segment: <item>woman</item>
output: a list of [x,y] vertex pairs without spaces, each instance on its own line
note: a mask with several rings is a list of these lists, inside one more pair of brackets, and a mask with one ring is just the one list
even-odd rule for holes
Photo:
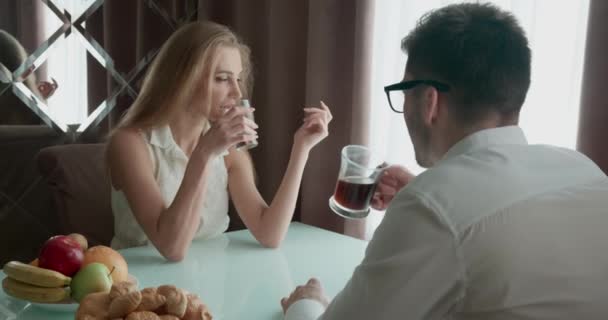
[[284,237],[293,214],[303,171],[310,150],[328,135],[327,126],[332,117],[329,109],[322,103],[322,108],[304,108],[305,114],[304,123],[295,134],[289,163],[282,181],[272,202],[268,206],[256,189],[252,164],[247,152],[235,150],[235,144],[255,140],[257,125],[245,116],[254,110],[236,106],[250,79],[249,50],[227,27],[209,22],[195,22],[182,27],[165,43],[146,76],[140,94],[110,138],[107,154],[112,184],[112,204],[115,220],[115,235],[111,246],[118,248],[141,245],[151,242],[166,259],[177,262],[183,259],[193,238],[211,237],[223,233],[228,227],[228,196],[232,200],[242,220],[261,245],[268,247],[278,247]]

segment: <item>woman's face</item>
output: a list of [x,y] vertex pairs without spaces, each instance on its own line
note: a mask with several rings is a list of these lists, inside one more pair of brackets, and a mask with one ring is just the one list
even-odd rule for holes
[[220,47],[217,52],[218,56],[218,62],[216,68],[213,72],[210,86],[211,88],[211,108],[209,116],[209,121],[216,121],[228,109],[238,104],[242,96],[239,84],[241,80],[240,76],[243,69],[242,65],[241,56],[237,48],[229,47]]

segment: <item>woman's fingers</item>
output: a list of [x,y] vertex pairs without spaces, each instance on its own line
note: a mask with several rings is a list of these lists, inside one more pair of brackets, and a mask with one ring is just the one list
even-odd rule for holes
[[309,123],[317,121],[322,125],[325,126],[327,125],[327,120],[325,115],[321,114],[309,114],[304,118],[304,122],[307,123]]
[[236,107],[232,107],[217,121],[220,122],[231,122],[235,118],[241,116],[246,118],[246,115],[254,112],[255,108]]
[[234,117],[228,124],[228,128],[232,128],[240,126],[244,128],[245,127],[256,129],[258,128],[258,125],[254,122],[246,117],[242,116],[240,117]]
[[242,142],[245,142],[254,141],[258,139],[258,135],[256,134],[235,134],[229,138],[228,142],[231,146],[232,145]]
[[305,128],[311,129],[309,128],[315,128],[316,130],[314,131],[326,131],[326,126],[324,120],[321,118],[312,118],[305,120]]
[[239,125],[234,127],[233,127],[228,134],[231,135],[257,135],[257,132],[253,129],[247,126],[243,127]]
[[328,121],[329,120],[330,122],[333,118],[333,116],[330,109],[329,108],[323,101],[320,101],[321,106],[327,113],[329,117]]
[[306,114],[306,116],[315,115],[321,115],[326,121],[328,123],[331,121],[332,117],[331,113],[325,110],[317,108],[312,107],[308,107],[303,109]]

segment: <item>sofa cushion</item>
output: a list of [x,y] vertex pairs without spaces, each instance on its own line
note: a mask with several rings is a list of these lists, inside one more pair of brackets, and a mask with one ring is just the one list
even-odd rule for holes
[[110,200],[110,186],[108,177],[106,173],[105,158],[104,154],[105,144],[68,144],[70,145],[55,146],[42,149],[38,155],[37,163],[42,176],[46,177],[56,209],[61,232],[67,234],[75,232],[83,234],[88,239],[90,246],[101,244],[109,245],[113,236],[113,218]]
[[46,183],[40,176],[35,159],[41,149],[53,145],[64,144],[68,137],[47,126],[35,125],[0,125],[0,243],[5,244],[0,247],[0,267],[10,260],[29,261],[36,257],[41,246],[48,237],[58,232],[58,225],[50,192]]

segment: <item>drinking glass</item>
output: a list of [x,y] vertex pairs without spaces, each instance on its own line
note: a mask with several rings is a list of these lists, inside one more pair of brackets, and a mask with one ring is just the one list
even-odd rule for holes
[[[238,150],[249,149],[256,147],[258,144],[257,140],[258,139],[246,142],[241,142],[236,145],[236,149]],[[241,99],[240,102],[239,106],[246,108],[250,108],[250,103],[248,99]],[[252,121],[255,122],[254,118],[253,113],[249,113],[245,115],[247,116],[246,117]]]

